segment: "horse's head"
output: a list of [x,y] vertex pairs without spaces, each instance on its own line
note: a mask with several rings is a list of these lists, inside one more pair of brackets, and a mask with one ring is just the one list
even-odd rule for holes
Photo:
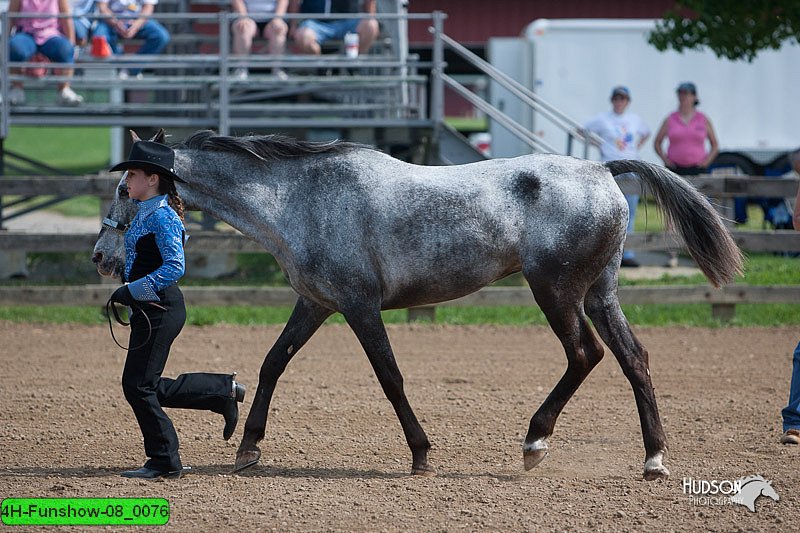
[[775,501],[779,501],[779,496],[776,490],[772,486],[771,481],[767,481],[761,488],[761,495],[771,498]]
[[126,181],[126,173],[120,180],[108,213],[104,219],[93,253],[92,261],[96,266],[99,274],[116,278],[121,278],[124,272],[125,264],[124,234],[138,211],[138,207],[129,196]]
[[[121,278],[124,272],[125,264],[124,234],[138,211],[138,205],[129,197],[125,173],[119,181],[108,213],[103,221],[101,230],[94,248],[92,260],[96,267],[99,274],[116,278]],[[151,140],[157,142],[163,142],[166,136],[162,128]],[[134,142],[141,140],[135,132],[130,131]]]

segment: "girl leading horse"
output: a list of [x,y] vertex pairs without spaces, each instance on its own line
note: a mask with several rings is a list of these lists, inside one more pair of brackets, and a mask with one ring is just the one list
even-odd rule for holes
[[[264,438],[269,404],[278,379],[296,353],[332,313],[341,312],[363,346],[383,390],[395,409],[412,454],[411,473],[432,476],[434,469],[427,459],[430,443],[405,396],[403,380],[381,318],[380,310],[431,304],[463,296],[519,270],[529,283],[533,296],[565,349],[568,365],[564,375],[532,417],[522,450],[526,470],[543,461],[558,415],[603,354],[600,339],[610,348],[633,387],[645,445],[644,479],[666,478],[669,473],[663,462],[667,446],[653,390],[646,351],[634,335],[620,307],[616,288],[628,216],[627,202],[612,177],[635,171],[650,190],[702,271],[715,286],[731,282],[742,267],[742,255],[708,200],[681,178],[664,168],[638,161],[591,162],[558,155],[534,155],[446,167],[426,167],[405,163],[368,147],[342,142],[312,143],[279,136],[228,137],[201,130],[175,146],[175,169],[187,182],[175,184],[188,209],[200,209],[229,224],[262,245],[279,263],[299,298],[284,330],[266,356],[237,455],[235,471],[257,464],[261,453],[256,444]],[[115,273],[123,260],[121,237],[104,228],[94,250],[100,273]],[[112,204],[108,217],[124,224],[136,213],[128,200],[117,197]]]

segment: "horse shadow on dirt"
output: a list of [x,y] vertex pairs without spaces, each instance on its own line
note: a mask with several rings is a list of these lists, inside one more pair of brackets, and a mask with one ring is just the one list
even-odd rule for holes
[[118,476],[121,471],[131,468],[130,466],[110,467],[102,467],[87,466],[83,467],[29,467],[3,468],[0,472],[0,478],[8,477],[57,478],[86,478],[105,477],[114,475]]
[[[409,472],[393,472],[347,468],[299,467],[295,468],[258,465],[236,474],[237,476],[255,478],[312,478],[337,480],[356,479],[390,480],[410,477]],[[31,467],[5,468],[0,471],[0,478],[18,477],[84,479],[107,477],[119,478],[120,472],[130,468],[128,465],[117,467],[50,467]],[[502,482],[509,482],[517,480],[525,474],[466,473],[454,472],[439,472],[436,478],[450,479],[492,478]],[[184,477],[212,477],[232,474],[231,464],[210,464],[208,465],[192,465],[193,471]]]
[[[338,480],[343,479],[370,479],[383,480],[402,479],[411,477],[410,472],[394,472],[353,468],[307,467],[298,467],[294,468],[286,467],[256,465],[243,471],[237,472],[236,476],[259,478],[313,478]],[[518,479],[519,475],[483,473],[438,472],[435,477],[445,479],[493,478],[499,481],[512,481]],[[231,465],[210,465],[198,467],[194,471],[199,475],[231,475]]]

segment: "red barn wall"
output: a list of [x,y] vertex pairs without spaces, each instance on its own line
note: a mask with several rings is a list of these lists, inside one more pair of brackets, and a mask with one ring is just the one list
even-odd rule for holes
[[[463,44],[484,44],[491,36],[517,36],[533,20],[541,18],[661,18],[668,9],[674,5],[674,0],[568,0],[556,1],[534,0],[493,0],[489,1],[473,0],[409,0],[408,9],[410,13],[428,13],[438,10],[448,15],[444,25],[446,33]],[[413,46],[431,41],[427,29],[428,23],[415,23],[409,25],[409,39]]]

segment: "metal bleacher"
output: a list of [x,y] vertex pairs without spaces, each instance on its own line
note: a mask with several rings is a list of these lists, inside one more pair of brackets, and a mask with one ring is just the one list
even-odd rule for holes
[[[71,86],[86,99],[77,107],[58,106],[55,97],[57,82],[65,80],[51,72],[39,79],[11,73],[10,68],[34,68],[42,63],[11,63],[4,60],[0,66],[0,144],[8,135],[9,125],[157,127],[202,129],[211,128],[223,134],[254,131],[312,129],[393,128],[409,130],[433,127],[427,111],[428,77],[418,73],[431,67],[408,53],[406,30],[408,20],[430,20],[432,15],[406,14],[403,0],[388,0],[377,17],[383,28],[382,35],[369,53],[350,59],[338,50],[316,56],[287,54],[275,57],[256,50],[248,56],[234,56],[230,49],[230,25],[236,16],[213,0],[162,0],[154,17],[171,31],[172,38],[165,54],[150,56],[133,55],[137,43],[127,43],[125,53],[98,60],[86,51],[77,57]],[[27,103],[11,107],[7,95],[12,81],[24,81]],[[7,59],[9,25],[7,13],[0,13],[2,56]],[[144,78],[119,79],[118,71],[129,68],[144,68]],[[250,74],[246,80],[234,79],[230,74],[238,67],[248,67]],[[288,79],[280,79],[271,73],[277,67],[288,73]],[[328,15],[327,18],[351,18],[355,15]],[[286,19],[302,17],[289,14]]]

